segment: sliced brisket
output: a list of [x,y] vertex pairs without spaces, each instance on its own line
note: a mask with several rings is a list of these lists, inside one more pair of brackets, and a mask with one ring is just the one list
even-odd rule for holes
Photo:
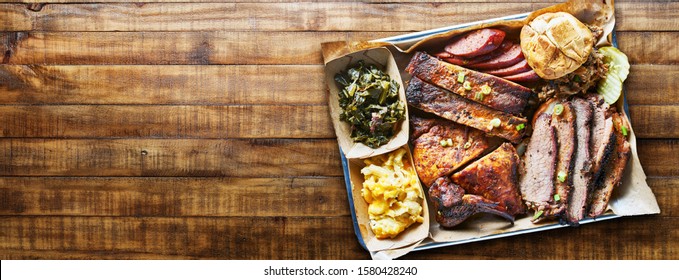
[[573,173],[575,162],[573,158],[577,144],[575,128],[576,124],[575,117],[572,106],[569,102],[560,102],[563,109],[560,115],[552,113],[552,125],[556,130],[558,146],[558,155],[556,171],[555,189],[554,206],[546,215],[549,216],[554,216],[562,214],[565,210],[568,197],[573,184],[573,176],[569,175]]
[[528,207],[537,213],[534,220],[540,219],[541,213],[549,210],[552,203],[553,205],[554,183],[554,179],[557,161],[557,137],[555,129],[551,124],[551,115],[546,113],[537,113],[533,126],[533,134],[527,146],[523,161],[523,175],[520,181],[520,188],[523,199]]
[[608,161],[602,168],[602,175],[593,187],[591,195],[590,208],[588,212],[588,216],[595,217],[603,214],[606,209],[614,188],[620,185],[624,172],[626,166],[631,154],[630,144],[622,133],[621,128],[625,123],[620,115],[616,113],[612,117],[615,129],[614,138],[615,148]]
[[567,221],[573,224],[577,224],[579,220],[583,219],[586,210],[590,184],[591,184],[591,157],[590,153],[592,121],[594,108],[593,103],[584,99],[576,98],[571,101],[576,117],[576,127],[575,125],[577,143],[576,146],[574,171],[571,176],[573,176],[573,187],[569,195],[566,216]]

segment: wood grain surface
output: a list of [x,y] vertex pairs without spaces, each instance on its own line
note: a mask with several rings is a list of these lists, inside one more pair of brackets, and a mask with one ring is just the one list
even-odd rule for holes
[[[562,1],[555,0],[516,1],[510,4],[494,0],[378,0],[374,1],[314,0],[147,0],[141,1],[119,0],[74,1],[62,0],[0,0],[0,259],[370,259],[354,235],[339,152],[328,113],[320,43],[339,40],[356,41],[374,39],[494,17],[527,12]],[[616,4],[617,42],[633,64],[625,90],[640,160],[662,211],[659,215],[622,218],[569,228],[409,253],[403,259],[679,259],[679,139],[679,43],[679,1],[618,0]]]

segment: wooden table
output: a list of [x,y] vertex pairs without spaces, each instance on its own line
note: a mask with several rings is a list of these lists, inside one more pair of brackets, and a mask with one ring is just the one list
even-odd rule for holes
[[[360,247],[353,232],[339,154],[327,108],[320,45],[321,41],[373,39],[482,19],[531,11],[559,1],[540,0],[509,4],[488,0],[474,0],[431,3],[416,1],[370,1],[366,3],[269,0],[262,3],[201,3],[221,0],[151,0],[158,3],[128,3],[124,0],[97,0],[98,4],[60,4],[66,0],[6,0],[0,7],[0,191],[0,259],[160,259],[171,258],[266,259],[367,259],[370,255]],[[662,211],[661,215],[625,218],[570,228],[412,253],[405,259],[679,259],[679,92],[676,80],[679,74],[679,2],[637,0],[616,2],[619,44],[633,64],[627,87],[632,122],[637,135],[640,158]]]

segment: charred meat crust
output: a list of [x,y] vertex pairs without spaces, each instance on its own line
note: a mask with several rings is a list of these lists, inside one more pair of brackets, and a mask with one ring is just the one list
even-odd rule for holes
[[[442,176],[446,176],[453,172],[468,162],[478,157],[495,144],[494,142],[484,136],[482,132],[472,128],[460,125],[444,119],[426,119],[416,118],[413,129],[417,131],[424,130],[417,127],[419,125],[424,126],[427,130],[412,141],[413,149],[414,166],[422,182],[427,186],[431,185],[436,179]],[[445,146],[441,145],[442,141],[446,141],[450,138],[450,143],[446,142]]]
[[630,144],[622,133],[617,130],[623,123],[622,117],[616,113],[612,117],[616,129],[614,151],[611,155],[606,165],[602,167],[603,171],[601,176],[592,189],[591,200],[589,205],[588,216],[595,217],[603,214],[606,209],[614,189],[621,184],[624,171],[631,154]]
[[533,134],[525,152],[523,163],[523,176],[520,181],[520,188],[523,199],[528,207],[534,211],[547,211],[553,203],[554,183],[557,161],[557,137],[555,129],[550,123],[552,115],[541,113],[536,116]]
[[[557,162],[555,186],[555,194],[557,194],[559,199],[554,201],[555,204],[545,216],[557,216],[563,213],[566,208],[566,204],[573,182],[573,172],[575,164],[573,157],[577,147],[575,127],[575,118],[572,106],[569,102],[561,102],[563,109],[560,115],[552,114],[552,126],[556,129],[558,147],[557,151]],[[562,171],[566,176],[563,181],[558,176]]]
[[593,114],[593,103],[583,99],[576,98],[570,101],[574,109],[576,117],[576,131],[577,147],[575,155],[575,169],[573,173],[573,187],[568,199],[568,205],[566,213],[566,220],[572,224],[577,224],[579,220],[583,219],[586,211],[591,181],[591,164],[592,166],[590,151],[591,137],[591,125]]
[[463,222],[470,217],[479,213],[487,213],[496,215],[506,219],[513,223],[514,218],[505,212],[506,210],[497,203],[476,195],[469,194],[465,194],[464,189],[450,181],[449,177],[440,177],[433,183],[428,192],[429,197],[433,204],[436,213],[435,217],[437,222],[442,226],[448,228],[456,226]]
[[[505,113],[491,109],[480,104],[476,103],[427,83],[414,76],[410,81],[406,92],[408,104],[426,112],[429,112],[454,122],[472,127],[485,132],[489,135],[496,136],[506,139],[514,143],[518,143],[521,139],[525,130],[517,130],[516,126],[527,123],[526,118],[521,118]],[[493,119],[498,119],[500,122],[500,126],[494,127],[491,122]]]
[[451,180],[462,187],[467,193],[481,196],[491,201],[498,202],[500,206],[506,208],[506,212],[511,215],[521,214],[525,213],[525,207],[522,202],[518,184],[518,166],[520,162],[516,149],[510,143],[503,143],[499,148],[480,159],[474,162],[462,170],[452,175]]
[[[528,100],[532,93],[528,88],[501,78],[468,69],[441,61],[423,52],[419,52],[414,55],[405,71],[415,77],[443,88],[465,98],[503,112],[516,115],[521,114],[525,108]],[[463,73],[464,77],[463,81],[469,82],[471,90],[465,89],[462,82],[457,81],[459,73]],[[488,86],[492,90],[491,94],[485,94],[478,95],[484,85]]]

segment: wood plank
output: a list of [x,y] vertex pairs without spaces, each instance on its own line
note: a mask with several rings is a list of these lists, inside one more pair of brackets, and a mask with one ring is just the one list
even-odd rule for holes
[[[221,218],[201,218],[65,217],[0,217],[0,259],[27,258],[49,259],[58,257],[91,259],[106,258],[108,254],[121,259],[153,258],[158,257],[245,259],[367,259],[370,255],[359,246],[354,235],[349,216],[326,218]],[[679,254],[679,232],[675,230],[679,225],[679,218],[652,216],[639,216],[599,222],[578,227],[560,229],[410,253],[402,259],[676,259]],[[569,250],[555,250],[555,246],[566,246]]]
[[272,216],[303,217],[329,217],[350,215],[343,177],[303,178],[142,178],[127,177],[121,178],[101,177],[71,178],[49,177],[44,178],[26,177],[0,177],[0,198],[4,201],[0,205],[0,215],[23,215],[104,216],[200,216],[221,217],[228,216],[253,217]]
[[679,94],[672,94],[678,90],[675,81],[679,73],[679,65],[632,65],[630,71],[628,78],[625,82],[625,88],[627,101],[631,105],[679,105]]
[[617,39],[620,50],[626,54],[631,63],[638,64],[679,64],[679,47],[676,43],[679,39],[679,32],[617,32]]
[[679,139],[654,140],[648,139],[643,139],[638,141],[637,146],[639,159],[647,176],[679,176],[679,149]]
[[175,139],[171,140],[149,139],[140,140],[130,139],[76,139],[72,140],[54,139],[35,139],[5,138],[0,140],[0,176],[158,176],[181,177],[185,176],[216,177],[222,176],[241,177],[337,176],[343,175],[336,141],[331,139],[323,140],[256,139],[243,140],[227,139]]
[[[0,53],[4,54],[3,64],[112,64],[119,65],[142,64],[159,64],[163,65],[186,64],[322,64],[320,43],[339,40],[354,41],[368,40],[403,34],[403,32],[83,32],[2,32],[0,36]],[[621,50],[627,54],[633,64],[679,64],[679,45],[673,43],[679,40],[679,32],[617,32]]]
[[0,137],[119,138],[300,138],[334,138],[334,134],[327,105],[301,106],[251,105],[225,106],[166,106],[144,105],[59,105],[55,106],[0,106],[0,119],[4,120],[0,126]]
[[[292,106],[259,105],[217,106],[166,106],[144,105],[53,105],[49,106],[0,106],[0,119],[4,120],[0,126],[0,137],[57,138],[250,138],[334,138],[334,132],[326,105]],[[631,121],[638,138],[679,138],[679,124],[668,120],[679,120],[679,106],[673,105],[629,105]]]
[[435,9],[428,3],[377,4],[351,2],[347,3],[308,3],[304,5],[290,5],[286,3],[220,3],[192,4],[188,3],[174,4],[170,3],[137,5],[133,4],[91,4],[45,5],[38,12],[31,10],[31,6],[16,4],[0,4],[0,18],[4,18],[4,24],[0,26],[0,31],[194,31],[310,31],[417,31],[532,11],[551,4],[517,3],[510,5],[499,3],[439,3]]
[[565,228],[474,243],[447,247],[408,254],[403,259],[526,259],[530,260],[547,259],[557,260],[624,259],[634,260],[649,259],[675,259],[679,257],[679,233],[676,229],[679,225],[679,219],[654,216],[639,216],[637,217],[628,217],[589,224],[578,227]]
[[677,203],[676,197],[678,197],[679,185],[679,178],[675,177],[647,177],[647,182],[651,188],[655,196],[661,210],[660,216],[667,216],[674,217],[679,215],[679,203]]
[[323,218],[261,217],[196,217],[184,218],[86,217],[22,217],[2,216],[0,220],[0,257],[4,259],[12,257],[6,251],[18,251],[35,254],[44,251],[90,253],[92,258],[96,258],[103,252],[109,252],[122,258],[131,258],[161,255],[179,256],[189,258],[258,259],[287,259],[348,258],[369,258],[368,253],[361,248],[356,239],[349,216]]
[[[207,66],[181,65],[53,65],[49,66],[35,65],[0,65],[0,104],[113,104],[222,105],[245,104],[286,105],[327,105],[327,95],[318,93],[326,91],[322,65],[211,65]],[[625,84],[627,99],[630,105],[679,105],[679,95],[667,93],[675,90],[675,78],[679,73],[679,65],[632,65],[628,79]]]
[[[150,3],[249,3],[254,1],[252,0],[79,0],[78,3],[135,3],[139,4]],[[360,2],[373,3],[445,3],[449,2],[460,3],[490,3],[497,2],[497,0],[363,0]],[[327,2],[349,2],[352,0],[267,0],[259,0],[260,3],[304,3]],[[40,4],[69,3],[73,3],[73,0],[2,0],[6,3],[35,3]],[[564,0],[525,0],[521,2],[542,3],[560,3]],[[647,1],[649,0],[622,0],[626,2],[640,2]],[[671,0],[659,0],[662,1],[673,1]],[[33,9],[38,9],[37,7]]]
[[0,54],[4,54],[3,63],[10,64],[98,64],[119,65],[142,64],[158,64],[162,65],[187,64],[197,65],[212,64],[322,64],[320,46],[322,42],[343,40],[354,41],[366,40],[391,36],[398,33],[354,32],[222,32],[65,32],[56,33],[34,32],[1,32],[0,37]]
[[[398,3],[315,2],[302,5],[290,5],[286,3],[148,3],[141,5],[131,3],[109,4],[28,5],[14,4],[0,4],[0,17],[5,19],[0,27],[2,31],[199,31],[245,31],[249,30],[270,31],[416,31],[528,12],[555,4],[553,3],[521,2],[510,5],[490,2],[481,4],[472,2],[444,3]],[[621,2],[616,5],[617,31],[647,31],[652,30],[679,31],[679,24],[676,20],[679,2],[651,2],[631,3]]]
[[292,65],[288,66],[250,65],[214,65],[208,66],[176,65],[152,66],[142,65],[100,66],[96,65],[70,66],[10,65],[0,65],[0,104],[190,104],[221,105],[244,104],[286,105],[305,104],[318,105],[327,104],[327,94],[322,94],[326,90],[322,65]]
[[676,120],[679,120],[679,106],[647,105],[639,105],[635,106],[629,106],[630,116],[634,130],[636,136],[640,138],[679,138],[679,125]]
[[[332,139],[322,140],[290,140],[272,139],[268,140],[254,139],[249,140],[161,139],[8,139],[0,139],[0,176],[209,176],[266,177],[297,176],[343,176],[336,142]],[[638,144],[639,157],[647,176],[679,176],[679,157],[669,156],[679,154],[679,139],[663,140],[639,139]],[[282,155],[277,158],[270,155]]]
[[[169,217],[192,216],[223,217],[229,216],[250,217],[280,216],[295,217],[329,217],[350,215],[343,177],[301,178],[177,178],[160,177],[156,178],[116,177],[0,177],[0,197],[4,199],[0,207],[0,215],[32,216],[133,216],[137,217],[158,216]],[[662,211],[658,216],[667,217],[677,217],[679,213],[679,201],[675,199],[679,194],[679,177],[650,177],[647,181],[655,195]]]

